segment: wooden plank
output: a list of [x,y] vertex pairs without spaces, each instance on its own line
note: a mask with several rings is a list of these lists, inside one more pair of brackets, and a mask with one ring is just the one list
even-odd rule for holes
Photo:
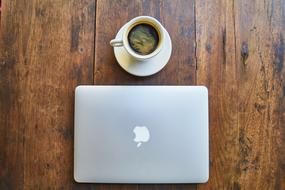
[[3,8],[1,16],[0,47],[0,169],[0,189],[79,189],[89,188],[90,185],[76,185],[73,179],[73,115],[74,89],[77,84],[93,84],[93,67],[95,12],[95,0],[87,0],[81,1],[73,0],[69,1],[57,0],[50,1],[26,0],[2,0]]
[[[24,128],[16,126],[19,121],[20,114],[14,111],[21,108],[15,105],[15,101],[16,97],[17,86],[11,83],[16,75],[16,73],[13,68],[15,64],[15,59],[16,49],[10,44],[15,42],[14,38],[17,34],[16,28],[13,28],[8,25],[5,28],[5,24],[3,27],[3,20],[9,18],[9,22],[14,21],[12,15],[1,11],[1,19],[0,32],[1,36],[0,53],[0,110],[0,136],[1,134],[0,143],[0,165],[1,169],[0,174],[0,189],[21,189],[23,185],[23,170],[24,162],[23,157],[24,153],[23,148],[23,136]],[[10,2],[12,12],[15,11],[15,6],[13,10],[13,2]],[[2,37],[2,33],[6,33],[7,37],[4,39]],[[15,184],[13,180],[16,180]]]
[[234,189],[234,183],[235,163],[237,159],[238,149],[236,144],[238,140],[237,115],[237,107],[238,107],[236,94],[238,90],[237,83],[235,55],[235,36],[233,6],[233,2],[227,1],[217,1],[203,0],[196,2],[196,20],[197,60],[197,84],[206,85],[209,90],[210,124],[210,175],[209,182],[203,185],[199,185],[199,189]]
[[285,141],[284,137],[285,131],[284,116],[285,112],[284,95],[284,57],[284,35],[285,29],[283,24],[285,19],[284,15],[285,7],[283,1],[249,1],[242,0],[235,3],[236,27],[237,61],[239,68],[238,73],[239,90],[238,94],[239,102],[238,118],[239,130],[239,158],[237,167],[238,181],[241,185],[240,186],[246,189],[285,189]]
[[211,159],[210,180],[206,185],[199,185],[199,189],[284,189],[284,176],[285,141],[284,136],[285,132],[284,125],[285,102],[284,97],[284,36],[284,4],[280,1],[247,1],[243,0],[230,2],[226,1],[213,1],[203,0],[196,3],[197,42],[197,84],[207,84],[210,94],[210,155]]
[[[74,88],[78,83],[115,84],[194,84],[203,84],[209,86],[210,100],[210,154],[211,160],[210,179],[207,184],[198,185],[198,189],[285,189],[285,131],[284,127],[285,119],[284,18],[285,5],[282,0],[252,1],[214,1],[206,0],[196,1],[195,10],[193,1],[180,0],[172,1],[112,1],[102,0],[98,2],[96,42],[96,66],[94,70],[95,77],[93,81],[93,70],[95,1],[68,1],[54,0],[54,2],[9,0],[3,2],[0,25],[0,180],[0,189],[94,189],[196,189],[196,185],[108,185],[76,184],[73,180],[73,98]],[[173,53],[170,62],[164,70],[154,76],[143,78],[134,77],[128,74],[117,65],[108,41],[113,38],[120,27],[130,19],[139,15],[150,15],[158,18],[170,33],[173,43]],[[195,40],[195,21],[196,23],[196,56],[194,46]],[[195,74],[196,64],[197,57],[197,75]]]
[[[99,0],[97,3],[97,10],[95,52],[95,59],[94,84],[165,84],[188,85],[195,84],[195,72],[196,68],[195,51],[195,28],[194,1],[184,0],[167,1],[163,0],[143,1],[137,0],[133,1],[127,0],[120,1],[104,0]],[[112,47],[109,45],[109,41],[114,38],[117,32],[124,23],[135,17],[141,15],[148,15],[157,18],[163,24],[170,34],[173,45],[173,52],[169,63],[162,71],[155,75],[148,77],[135,77],[125,72],[117,63],[115,59]],[[196,189],[196,185],[141,185],[135,186],[125,186],[123,189],[181,189]],[[119,185],[112,185],[111,188],[114,189],[123,187]],[[103,185],[103,188],[109,189],[111,185]]]
[[205,0],[196,2],[196,20],[197,60],[197,84],[208,86],[209,92],[210,122],[210,178],[208,183],[204,185],[200,185],[198,189],[233,189],[233,181],[232,177],[235,170],[235,164],[238,151],[236,146],[238,129],[236,128],[237,122],[237,97],[235,95],[238,90],[237,83],[235,56],[235,37],[233,7],[232,2],[226,1],[214,1]]
[[[194,19],[194,5],[193,1],[180,0],[170,1],[157,0],[149,1],[142,1],[138,0],[134,1],[122,0],[124,1],[100,0],[98,2],[97,19],[96,25],[98,30],[96,31],[95,64],[95,78],[94,80],[95,84],[177,84],[195,84],[195,69],[196,67],[194,49],[195,28]],[[170,61],[162,71],[155,75],[148,77],[136,77],[129,74],[122,69],[117,63],[114,56],[113,49],[109,44],[109,41],[114,38],[121,26],[131,19],[141,15],[147,15],[152,16],[160,20],[170,34],[172,39],[173,51]]]

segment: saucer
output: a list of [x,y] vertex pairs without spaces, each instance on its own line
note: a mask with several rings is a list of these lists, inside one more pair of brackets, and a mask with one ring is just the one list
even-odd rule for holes
[[[149,76],[154,74],[158,72],[165,67],[165,66],[168,62],[170,58],[172,50],[172,46],[171,39],[167,31],[164,28],[165,36],[165,41],[163,46],[160,52],[155,56],[146,60],[140,61],[137,60],[130,56],[124,47],[114,47],[114,53],[117,61],[122,68],[129,73],[136,76]],[[126,26],[125,24],[119,31],[116,36],[116,40],[122,37],[124,29]]]

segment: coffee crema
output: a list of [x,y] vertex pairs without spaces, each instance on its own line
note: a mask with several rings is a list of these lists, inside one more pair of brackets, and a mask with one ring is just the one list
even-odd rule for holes
[[128,41],[131,48],[132,49],[137,53],[141,55],[147,55],[153,52],[157,48],[159,40],[159,36],[157,30],[152,26],[148,24],[138,24],[131,29],[128,35]]

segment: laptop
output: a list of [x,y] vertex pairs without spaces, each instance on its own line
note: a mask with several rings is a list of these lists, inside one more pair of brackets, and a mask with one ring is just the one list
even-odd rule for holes
[[77,182],[100,183],[203,183],[208,180],[209,172],[208,102],[208,92],[206,87],[200,86],[78,86],[75,91],[75,123],[74,146],[74,178]]

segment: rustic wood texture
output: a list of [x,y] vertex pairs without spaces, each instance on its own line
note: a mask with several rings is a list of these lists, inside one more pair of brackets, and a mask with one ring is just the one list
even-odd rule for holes
[[[122,0],[118,1],[108,0],[25,0],[2,0],[2,10],[0,14],[0,189],[67,189],[130,190],[188,189],[215,190],[271,189],[280,190],[285,189],[285,75],[284,60],[285,2],[281,0],[248,1],[244,0]],[[73,179],[73,119],[74,87],[79,84],[106,84],[205,85],[209,88],[210,124],[210,178],[208,183],[195,185],[181,184],[152,185],[106,184],[76,184]],[[155,75],[142,78],[133,76],[124,71],[117,63],[109,43],[122,25],[132,18],[141,15],[150,15],[161,21],[172,37],[173,52],[169,63],[162,71]]]
[[[153,84],[160,85],[164,84],[193,85],[195,84],[196,61],[195,54],[195,24],[194,1],[184,0],[175,1],[169,0],[163,0],[143,1],[139,0],[133,1],[126,0],[120,1],[107,0],[97,1],[96,24],[95,59],[94,84]],[[109,41],[114,38],[121,26],[132,18],[141,15],[148,15],[157,18],[165,27],[171,36],[173,49],[172,56],[166,67],[157,75],[141,78],[133,76],[124,71],[117,63],[113,52],[113,48],[109,45]],[[196,189],[196,185],[126,185],[123,189],[137,189],[141,190],[148,189]],[[111,185],[113,190],[121,186],[119,185]],[[110,185],[102,185],[105,188],[109,188]]]
[[95,1],[59,0],[48,1],[28,0],[9,0],[3,2],[3,8],[1,18],[0,63],[0,189],[78,189],[82,186],[75,183],[73,179],[73,115],[74,89],[77,84],[93,84],[94,35],[95,19]]
[[238,149],[237,144],[239,132],[238,130],[237,111],[238,104],[236,94],[239,90],[237,86],[237,79],[236,72],[237,64],[235,61],[235,27],[234,18],[233,1],[212,1],[205,0],[196,2],[196,32],[197,48],[196,52],[197,58],[197,84],[206,85],[209,91],[210,124],[209,128],[210,134],[210,177],[209,182],[205,185],[200,185],[198,189],[240,189],[234,186],[234,178],[236,175],[236,167],[238,156]]
[[[102,0],[97,2],[96,36],[95,49],[95,64],[94,83],[97,84],[176,84],[195,84],[195,72],[196,68],[195,49],[195,26],[194,3],[193,1],[185,0],[174,1],[168,0],[143,0],[145,1],[137,0],[133,1],[127,0],[120,1]],[[118,65],[114,56],[113,49],[109,44],[109,41],[113,39],[118,31],[126,22],[135,17],[142,15],[147,15],[152,16],[160,20],[169,33],[172,39],[173,52],[169,63],[159,74],[148,77],[136,77],[129,74]]]
[[284,18],[284,1],[248,1],[244,0],[234,1],[219,1],[204,0],[196,2],[196,29],[197,51],[197,84],[208,85],[210,97],[210,155],[211,159],[210,178],[208,184],[200,185],[198,189],[285,189],[285,158],[284,98],[285,94],[284,87]]

